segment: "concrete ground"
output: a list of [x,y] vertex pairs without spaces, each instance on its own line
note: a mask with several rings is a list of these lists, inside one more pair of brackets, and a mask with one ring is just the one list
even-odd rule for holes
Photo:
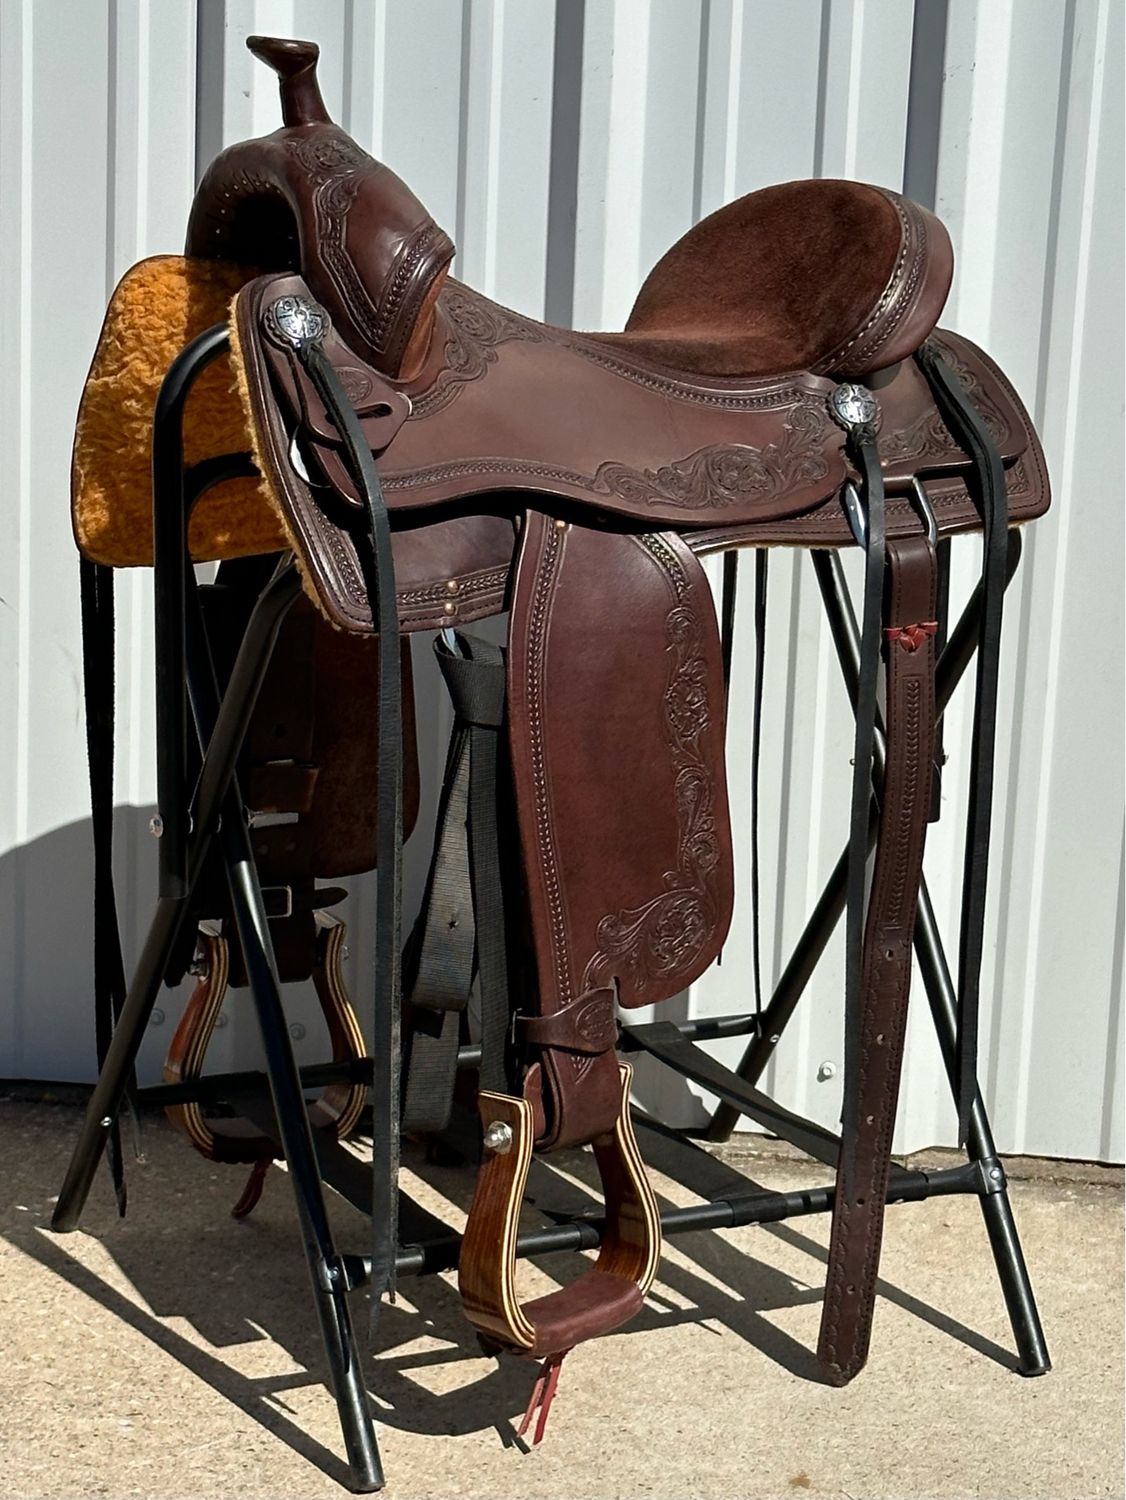
[[[870,1366],[847,1390],[830,1389],[812,1378],[828,1223],[822,1218],[679,1238],[669,1244],[650,1304],[627,1332],[581,1347],[568,1359],[545,1442],[529,1453],[513,1433],[533,1381],[529,1364],[483,1359],[460,1313],[449,1278],[408,1282],[381,1322],[382,1352],[370,1367],[390,1496],[401,1497],[904,1497],[1056,1497],[1123,1496],[1122,1201],[1117,1173],[1039,1165],[1040,1176],[1015,1175],[1014,1203],[1055,1367],[1048,1377],[1028,1381],[1014,1373],[1011,1338],[976,1203],[952,1197],[890,1210]],[[146,1163],[130,1170],[130,1217],[119,1223],[102,1173],[79,1234],[57,1237],[46,1226],[79,1119],[72,1107],[0,1103],[0,1140],[6,1187],[0,1212],[0,1497],[317,1497],[342,1495],[342,1443],[323,1368],[286,1178],[271,1172],[264,1201],[246,1224],[228,1218],[242,1176],[202,1161],[161,1121],[146,1128]],[[823,1182],[824,1170],[740,1150],[738,1168],[771,1187]],[[464,1175],[430,1170],[417,1196],[460,1224],[469,1187]],[[366,1224],[350,1207],[333,1200],[340,1249],[364,1251]],[[657,1177],[662,1202],[695,1201],[679,1183]],[[589,1180],[585,1158],[567,1169],[577,1191]],[[552,1284],[529,1268],[527,1286]],[[575,1274],[574,1258],[562,1258],[561,1275]]]

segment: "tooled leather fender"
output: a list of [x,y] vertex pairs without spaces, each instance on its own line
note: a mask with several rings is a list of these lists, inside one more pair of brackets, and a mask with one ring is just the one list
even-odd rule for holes
[[435,299],[455,251],[452,242],[406,185],[390,169],[370,157],[328,117],[315,76],[319,48],[312,43],[251,36],[247,46],[279,74],[284,126],[268,136],[230,146],[211,163],[197,190],[188,225],[187,254],[265,268],[298,267],[353,349],[381,372],[394,376],[414,370],[428,347]]
[[537,1144],[543,1149],[585,1142],[613,1127],[618,1107],[614,1004],[633,1007],[667,1000],[693,982],[711,964],[726,936],[733,903],[733,860],[727,804],[721,655],[711,594],[701,567],[676,535],[602,533],[530,512],[526,518],[511,608],[508,665],[509,741],[537,976],[535,1014],[517,1021],[517,1037],[530,1045],[534,1059],[525,1092],[537,1106]]

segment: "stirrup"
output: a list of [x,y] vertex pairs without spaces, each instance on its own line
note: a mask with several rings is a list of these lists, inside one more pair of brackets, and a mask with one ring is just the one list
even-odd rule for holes
[[602,1183],[606,1208],[605,1230],[596,1262],[581,1277],[556,1291],[521,1304],[516,1291],[516,1251],[520,1210],[533,1153],[534,1127],[532,1103],[523,1098],[486,1091],[478,1095],[485,1135],[485,1148],[460,1253],[458,1283],[467,1319],[485,1338],[512,1351],[539,1358],[561,1354],[580,1341],[614,1330],[637,1313],[655,1276],[661,1253],[661,1228],[657,1205],[635,1141],[629,1108],[632,1067],[620,1063],[621,1105],[614,1129],[592,1143]]

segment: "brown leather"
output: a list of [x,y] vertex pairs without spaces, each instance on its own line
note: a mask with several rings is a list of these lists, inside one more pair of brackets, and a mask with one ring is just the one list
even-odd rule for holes
[[935,733],[935,626],[937,568],[933,547],[925,537],[893,541],[887,548],[888,569],[884,650],[886,669],[886,770],[882,789],[877,850],[865,930],[863,960],[863,1002],[858,1052],[859,1063],[852,1109],[846,1106],[835,1194],[827,1278],[818,1359],[835,1384],[846,1384],[864,1365],[868,1351],[904,1043],[912,963],[912,940],[929,812]]
[[[509,735],[517,811],[538,978],[537,1009],[549,1018],[596,990],[617,988],[619,1004],[629,1007],[667,1000],[705,972],[724,941],[731,915],[733,869],[724,766],[724,701],[718,634],[711,594],[699,564],[675,534],[600,532],[529,511],[526,517],[511,606],[507,669]],[[546,1127],[537,1144],[544,1148],[586,1141],[614,1124],[618,1088],[609,1032],[600,1057],[550,1043],[540,1050]]]
[[931,213],[890,190],[853,182],[823,179],[770,186],[721,208],[696,225],[657,262],[638,295],[624,335],[613,336],[613,345],[679,370],[726,376],[752,376],[797,369],[858,379],[910,356],[934,329],[945,303],[953,271],[953,252],[946,229]]
[[[459,574],[427,520],[456,516],[469,532],[510,512],[521,527],[509,608],[509,739],[536,983],[516,1031],[527,1052],[522,1109],[540,1150],[592,1141],[611,1129],[621,1102],[607,995],[626,1007],[665,1000],[695,979],[717,954],[730,919],[732,862],[726,812],[719,643],[709,593],[693,552],[745,542],[835,546],[852,542],[840,495],[855,475],[827,406],[838,376],[870,375],[879,387],[891,581],[887,615],[888,765],[864,953],[862,1061],[845,1122],[821,1356],[834,1379],[847,1380],[864,1361],[876,1274],[929,789],[934,707],[933,548],[920,538],[915,484],[922,484],[940,534],[979,527],[971,458],[949,434],[911,354],[931,335],[959,372],[1001,449],[1014,521],[1040,513],[1049,499],[1039,446],[1026,415],[1000,373],[968,342],[934,331],[953,271],[949,238],[932,215],[885,189],[821,181],[764,190],[712,215],[670,250],[643,286],[625,334],[575,334],[532,322],[451,281],[429,297],[434,318],[418,368],[397,373],[367,358],[343,322],[323,342],[368,429],[393,521],[447,568],[444,618],[460,622],[501,599],[503,563],[489,580]],[[299,364],[269,333],[269,309],[281,298],[317,296],[307,274],[253,281],[236,296],[235,344],[255,445],[310,589],[335,624],[360,633],[372,629],[354,537],[360,499],[341,463],[333,424],[316,411]],[[479,1328],[510,1326],[514,1347],[529,1340],[489,1292],[487,1216],[519,1177],[493,1160],[469,1218],[475,1266],[465,1296]],[[556,1297],[562,1326],[534,1342],[541,1353],[610,1326],[629,1298],[595,1298],[587,1279]]]
[[432,314],[434,289],[445,276],[454,252],[452,243],[398,176],[362,151],[348,135],[329,121],[312,74],[318,50],[313,43],[284,43],[254,37],[252,49],[280,72],[286,124],[272,135],[229,147],[212,162],[197,190],[188,227],[187,254],[269,268],[300,267],[313,293],[326,307],[352,347],[380,372],[402,374],[407,350],[426,346],[426,329],[415,326]]
[[550,1047],[584,1055],[594,1055],[612,1049],[617,1043],[617,1026],[615,1010],[618,997],[615,985],[585,991],[550,1015],[516,1015],[514,1026],[516,1040],[539,1048]]
[[643,1306],[643,1295],[637,1283],[623,1276],[595,1269],[579,1280],[527,1303],[523,1311],[536,1328],[536,1341],[528,1353],[537,1358],[569,1350],[578,1343],[612,1331],[634,1318]]
[[[535,324],[453,284],[439,299],[439,327],[446,329],[417,382],[384,385],[407,394],[414,406],[381,458],[381,484],[396,521],[418,528],[431,514],[446,516],[450,504],[484,506],[486,515],[441,522],[459,528],[460,554],[438,527],[396,532],[395,553],[424,584],[399,593],[404,629],[470,622],[503,606],[510,529],[496,513],[530,490],[649,526],[674,526],[696,551],[752,541],[835,547],[853,542],[838,495],[849,472],[841,430],[829,419],[826,403],[835,383],[807,373],[736,382],[667,374],[637,360],[616,358],[595,340]],[[329,446],[303,424],[306,396],[262,331],[266,307],[279,296],[303,294],[301,277],[288,276],[252,282],[236,299],[238,346],[260,454],[285,515],[302,569],[328,617],[346,631],[371,628],[356,544],[321,504],[326,489],[309,486],[288,460],[295,432],[312,477],[336,485]],[[912,361],[905,361],[880,391],[889,535],[910,535],[919,527],[910,484],[921,477],[943,534],[981,526],[968,478],[972,465],[939,419],[924,379]],[[1040,447],[1026,413],[997,368],[968,341],[943,332],[935,344],[959,371],[995,434],[1004,458],[1013,521],[1031,519],[1047,508],[1048,486]],[[361,368],[339,340],[328,340],[328,353],[339,367],[370,386],[367,400],[377,400],[378,372]]]

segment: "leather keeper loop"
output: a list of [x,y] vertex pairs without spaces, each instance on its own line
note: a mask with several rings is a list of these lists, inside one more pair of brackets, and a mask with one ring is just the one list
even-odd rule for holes
[[612,1050],[616,1044],[618,1029],[615,1011],[617,995],[614,987],[605,987],[585,992],[553,1015],[540,1017],[519,1015],[515,1018],[515,1034],[518,1041],[529,1043],[541,1048],[546,1047],[594,1056]]

